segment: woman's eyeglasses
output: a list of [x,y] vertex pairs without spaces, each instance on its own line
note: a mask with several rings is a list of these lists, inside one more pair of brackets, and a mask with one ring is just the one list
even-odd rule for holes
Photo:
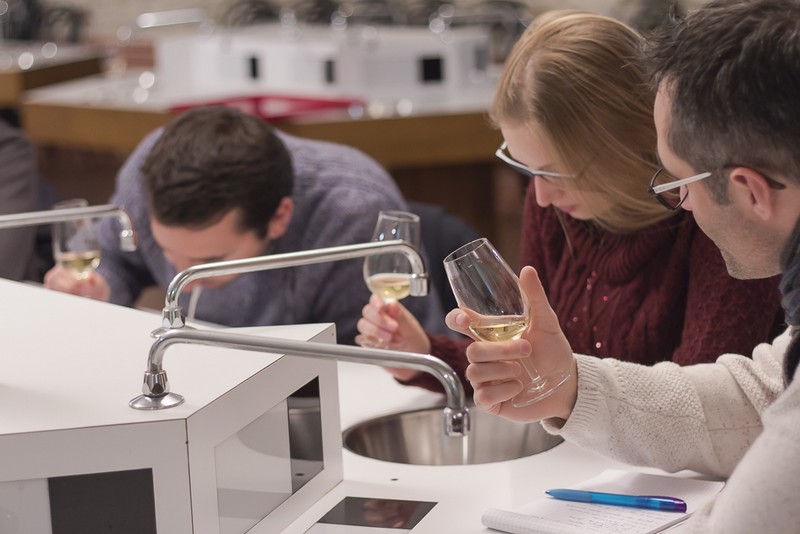
[[559,173],[549,171],[537,170],[531,168],[516,160],[511,157],[507,150],[507,142],[504,141],[496,151],[495,156],[519,172],[528,177],[531,178],[539,177],[548,182],[553,181],[553,179],[569,178],[569,176]]

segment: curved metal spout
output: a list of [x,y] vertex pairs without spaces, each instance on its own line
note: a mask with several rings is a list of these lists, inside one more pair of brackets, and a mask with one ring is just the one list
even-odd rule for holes
[[422,257],[415,247],[402,240],[362,243],[281,254],[276,254],[196,265],[179,272],[170,283],[165,296],[165,304],[162,314],[162,328],[153,332],[154,337],[170,329],[180,328],[185,325],[178,299],[184,287],[190,282],[198,279],[312,264],[357,258],[375,254],[398,253],[404,254],[409,260],[412,270],[410,291],[412,296],[423,296],[427,294],[427,275]]
[[148,356],[148,368],[144,375],[143,394],[130,401],[129,405],[134,409],[153,410],[175,406],[183,402],[183,397],[170,392],[167,377],[162,365],[166,349],[173,344],[184,343],[217,346],[246,350],[315,358],[332,358],[341,361],[415,369],[434,375],[444,387],[447,399],[447,406],[445,410],[445,432],[449,435],[464,435],[469,429],[469,418],[463,386],[452,368],[435,356],[404,352],[300,341],[212,331],[188,329],[176,329],[165,332],[154,341]]
[[125,251],[135,251],[136,247],[132,223],[127,213],[121,208],[114,205],[101,205],[58,209],[12,214],[0,216],[0,229],[26,227],[87,218],[98,218],[112,216],[117,217],[121,225],[120,238],[120,248]]

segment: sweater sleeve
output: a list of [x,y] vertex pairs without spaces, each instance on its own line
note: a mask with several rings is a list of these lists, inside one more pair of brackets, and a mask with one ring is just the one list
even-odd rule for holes
[[[432,336],[428,335],[431,345],[431,355],[439,358],[450,366],[460,378],[465,390],[466,395],[471,398],[473,391],[471,384],[465,377],[465,373],[468,363],[465,352],[467,347],[472,341],[466,338],[457,340],[444,335]],[[412,379],[405,381],[398,381],[403,384],[417,386],[431,391],[445,393],[442,384],[432,375],[420,372]]]
[[715,363],[681,367],[673,362],[663,362],[650,367],[612,360],[578,355],[578,398],[569,421],[547,420],[542,423],[549,432],[561,434],[567,439],[627,463],[661,468],[671,472],[688,469],[724,477],[729,476],[762,431],[762,412],[783,392],[782,359],[791,336],[787,330],[771,344],[761,344],[754,349],[752,359],[738,355],[723,355]]
[[120,225],[118,219],[106,217],[100,220],[100,234],[102,254],[101,262],[97,270],[109,284],[111,292],[110,299],[112,303],[129,306],[133,304],[145,287],[156,284],[145,260],[146,250],[163,258],[160,250],[150,236],[148,211],[140,168],[161,133],[157,131],[145,138],[126,161],[117,176],[115,190],[111,198],[110,203],[124,208],[130,217],[137,237],[137,250],[132,252],[121,251],[119,244]]
[[699,534],[714,533],[750,533],[763,531],[766,524],[771,532],[800,532],[800,516],[796,508],[796,497],[800,492],[800,464],[797,460],[800,456],[800,426],[797,421],[800,410],[800,379],[795,378],[788,388],[764,414],[764,430],[735,469],[722,492],[716,500],[694,514],[691,521],[691,532]]
[[[37,191],[38,177],[35,154],[33,148],[20,132],[4,123],[0,123],[0,185],[0,214],[20,213],[37,209],[38,195]],[[15,280],[22,280],[33,255],[36,230],[35,226],[16,229],[0,230],[0,277]]]
[[706,235],[696,229],[690,253],[689,274],[686,309],[680,344],[673,353],[672,361],[682,365],[712,362],[719,354],[728,353],[749,354],[757,344],[768,341],[779,332],[783,316],[778,288],[779,276],[757,280],[737,280],[729,275],[723,259],[718,249]]

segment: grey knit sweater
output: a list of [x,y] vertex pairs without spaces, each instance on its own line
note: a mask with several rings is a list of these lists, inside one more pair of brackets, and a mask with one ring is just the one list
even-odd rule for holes
[[[297,138],[278,132],[291,153],[295,172],[293,217],[285,235],[271,244],[270,253],[283,253],[370,241],[379,210],[407,210],[405,201],[393,180],[376,162],[357,150],[340,145]],[[370,297],[362,276],[363,260],[355,259],[245,274],[217,289],[204,289],[197,303],[195,319],[236,327],[245,326],[335,322],[339,343],[352,344],[361,310]],[[134,252],[120,252],[117,236],[118,221],[109,218],[102,220],[103,257],[98,272],[110,283],[112,303],[131,305],[146,286],[157,285],[165,289],[176,273],[152,237],[143,176],[138,170],[161,132],[155,132],[146,138],[129,158],[117,176],[116,190],[110,202],[124,207],[131,216],[137,234],[139,249]],[[443,314],[437,300],[430,295],[422,298],[409,298],[407,303],[426,328],[444,331]],[[187,310],[189,294],[182,294],[180,302],[183,311]]]
[[691,532],[736,534],[800,532],[800,515],[795,505],[800,491],[800,380],[797,376],[785,390],[781,366],[791,333],[787,330],[772,343],[757,345],[751,358],[730,354],[721,356],[716,363],[681,367],[671,361],[648,367],[607,359],[578,356],[579,397],[569,420],[561,427],[558,420],[544,421],[546,429],[578,444],[632,464],[657,467],[670,471],[688,469],[729,479],[717,500],[690,517]]

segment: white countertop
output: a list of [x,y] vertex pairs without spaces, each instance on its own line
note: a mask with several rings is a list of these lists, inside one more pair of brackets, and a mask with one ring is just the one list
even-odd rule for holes
[[[140,393],[153,339],[149,333],[161,325],[160,315],[56,292],[39,287],[0,279],[0,330],[3,340],[0,371],[0,436],[55,430],[165,420],[184,419],[278,359],[281,355],[195,345],[179,344],[167,350],[163,363],[173,391],[186,397],[185,403],[172,409],[153,412],[132,410],[127,402]],[[280,337],[302,340],[310,339],[329,325],[294,325],[286,327],[262,327],[257,330],[267,332],[280,328]],[[218,365],[222,358],[228,365]],[[109,325],[126,325],[110,329]]]
[[[550,450],[533,456],[510,461],[464,466],[428,466],[410,465],[373,460],[344,450],[344,481],[309,508],[308,512],[286,529],[283,534],[302,534],[330,509],[346,496],[429,501],[438,503],[411,532],[415,534],[471,534],[495,532],[482,526],[480,518],[487,508],[514,509],[542,496],[545,489],[572,485],[610,468],[637,469],[611,460],[564,441]],[[375,366],[339,362],[340,405],[343,430],[360,421],[382,415],[432,406],[443,403],[443,396],[419,388],[403,386],[394,381],[388,373]],[[366,534],[380,531],[370,527],[362,530]],[[357,527],[348,527],[347,533],[360,532]],[[659,472],[650,468],[640,471]]]
[[[159,414],[131,410],[126,403],[139,392],[152,339],[148,333],[160,323],[159,315],[95,302],[26,285],[0,280],[0,291],[4,301],[0,309],[4,341],[2,351],[3,370],[0,374],[0,406],[4,406],[0,423],[0,435],[8,435],[157,419],[183,418],[231,387],[275,360],[275,355],[197,346],[172,348],[163,361],[174,391],[186,395],[186,404]],[[471,534],[491,532],[482,526],[480,517],[488,507],[512,509],[540,497],[546,488],[572,485],[607,469],[625,466],[568,443],[562,443],[547,452],[515,460],[477,465],[423,466],[377,461],[343,450],[343,480],[321,498],[309,503],[307,511],[283,531],[288,534],[303,534],[346,496],[423,501],[438,503],[412,531],[416,534]],[[398,384],[383,368],[366,364],[338,363],[341,429],[377,416],[440,405],[444,395]],[[309,339],[330,325],[298,325],[281,328],[281,337]],[[85,364],[85,383],[76,383],[74,366],[78,360]],[[124,329],[102,328],[110,321],[127,325]],[[219,367],[220,350],[225,350],[225,360],[233,365]],[[375,534],[380,530],[365,526],[365,534]],[[359,531],[354,527],[345,527],[348,534]]]
[[0,74],[11,73],[17,73],[51,67],[89,59],[100,58],[104,56],[103,52],[95,47],[84,45],[63,44],[57,45],[53,42],[3,41],[0,44]]

